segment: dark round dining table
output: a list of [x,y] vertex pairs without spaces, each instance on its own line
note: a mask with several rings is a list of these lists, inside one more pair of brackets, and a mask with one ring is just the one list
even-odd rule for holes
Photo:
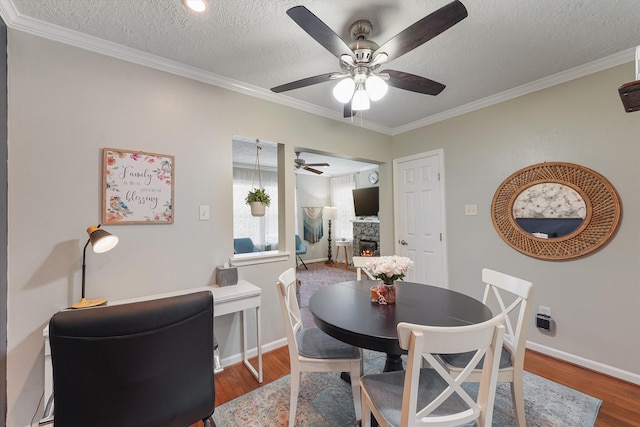
[[386,353],[387,357],[384,372],[403,369],[401,355],[407,353],[398,346],[397,323],[404,322],[433,326],[459,326],[480,323],[493,317],[491,310],[481,302],[462,293],[430,285],[400,281],[396,281],[396,304],[384,305],[371,302],[370,287],[377,285],[377,281],[364,280],[344,282],[320,288],[310,298],[309,307],[316,324],[322,331],[335,338],[358,347]]

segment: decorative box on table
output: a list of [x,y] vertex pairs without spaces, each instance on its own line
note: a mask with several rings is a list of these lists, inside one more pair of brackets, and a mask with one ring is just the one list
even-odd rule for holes
[[220,286],[236,285],[238,282],[238,274],[237,267],[233,266],[217,266],[215,270],[216,278],[216,283]]

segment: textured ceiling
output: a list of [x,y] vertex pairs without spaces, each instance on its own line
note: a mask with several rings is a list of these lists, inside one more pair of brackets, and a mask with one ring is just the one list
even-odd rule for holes
[[[194,75],[217,84],[343,121],[342,106],[330,95],[333,83],[329,82],[278,94],[268,91],[271,87],[319,74],[339,71],[338,60],[323,48],[286,15],[286,10],[295,5],[304,5],[344,39],[349,41],[348,28],[357,19],[369,19],[374,26],[371,38],[381,44],[424,16],[447,4],[450,0],[322,0],[206,0],[210,7],[202,14],[190,13],[179,0],[0,0],[0,11],[8,26],[152,65],[168,63],[173,72]],[[640,43],[640,0],[462,0],[468,11],[468,17],[440,35],[389,64],[389,68],[417,74],[446,84],[446,89],[436,97],[391,88],[386,96],[367,111],[358,113],[352,124],[393,134],[452,115],[614,65],[632,61],[635,47]]]

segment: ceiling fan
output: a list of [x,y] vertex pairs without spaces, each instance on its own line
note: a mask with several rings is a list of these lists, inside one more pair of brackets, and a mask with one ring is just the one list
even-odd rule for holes
[[419,76],[404,72],[388,69],[378,71],[380,66],[401,56],[418,47],[459,22],[469,15],[465,7],[460,1],[455,0],[416,22],[380,46],[370,39],[372,24],[366,20],[358,20],[350,26],[350,34],[353,40],[349,45],[304,6],[296,6],[287,10],[287,14],[304,30],[322,46],[339,59],[341,71],[323,74],[295,81],[272,88],[272,92],[279,93],[333,80],[341,80],[333,89],[334,96],[344,104],[344,117],[352,117],[356,111],[369,109],[370,105],[369,100],[379,100],[386,94],[387,85],[414,92],[436,96],[445,88],[444,84]]
[[319,170],[313,168],[313,166],[318,167],[326,167],[331,166],[327,163],[306,163],[304,159],[299,159],[300,152],[295,152],[296,156],[294,160],[295,169],[302,169],[318,174],[322,174],[323,172]]

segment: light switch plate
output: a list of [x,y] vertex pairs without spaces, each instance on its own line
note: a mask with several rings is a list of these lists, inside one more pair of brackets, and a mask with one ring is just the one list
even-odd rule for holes
[[199,209],[199,219],[202,221],[206,221],[210,219],[210,207],[208,206],[200,206]]
[[477,215],[477,205],[475,204],[468,204],[470,205],[465,205],[465,215],[469,216],[473,216]]

